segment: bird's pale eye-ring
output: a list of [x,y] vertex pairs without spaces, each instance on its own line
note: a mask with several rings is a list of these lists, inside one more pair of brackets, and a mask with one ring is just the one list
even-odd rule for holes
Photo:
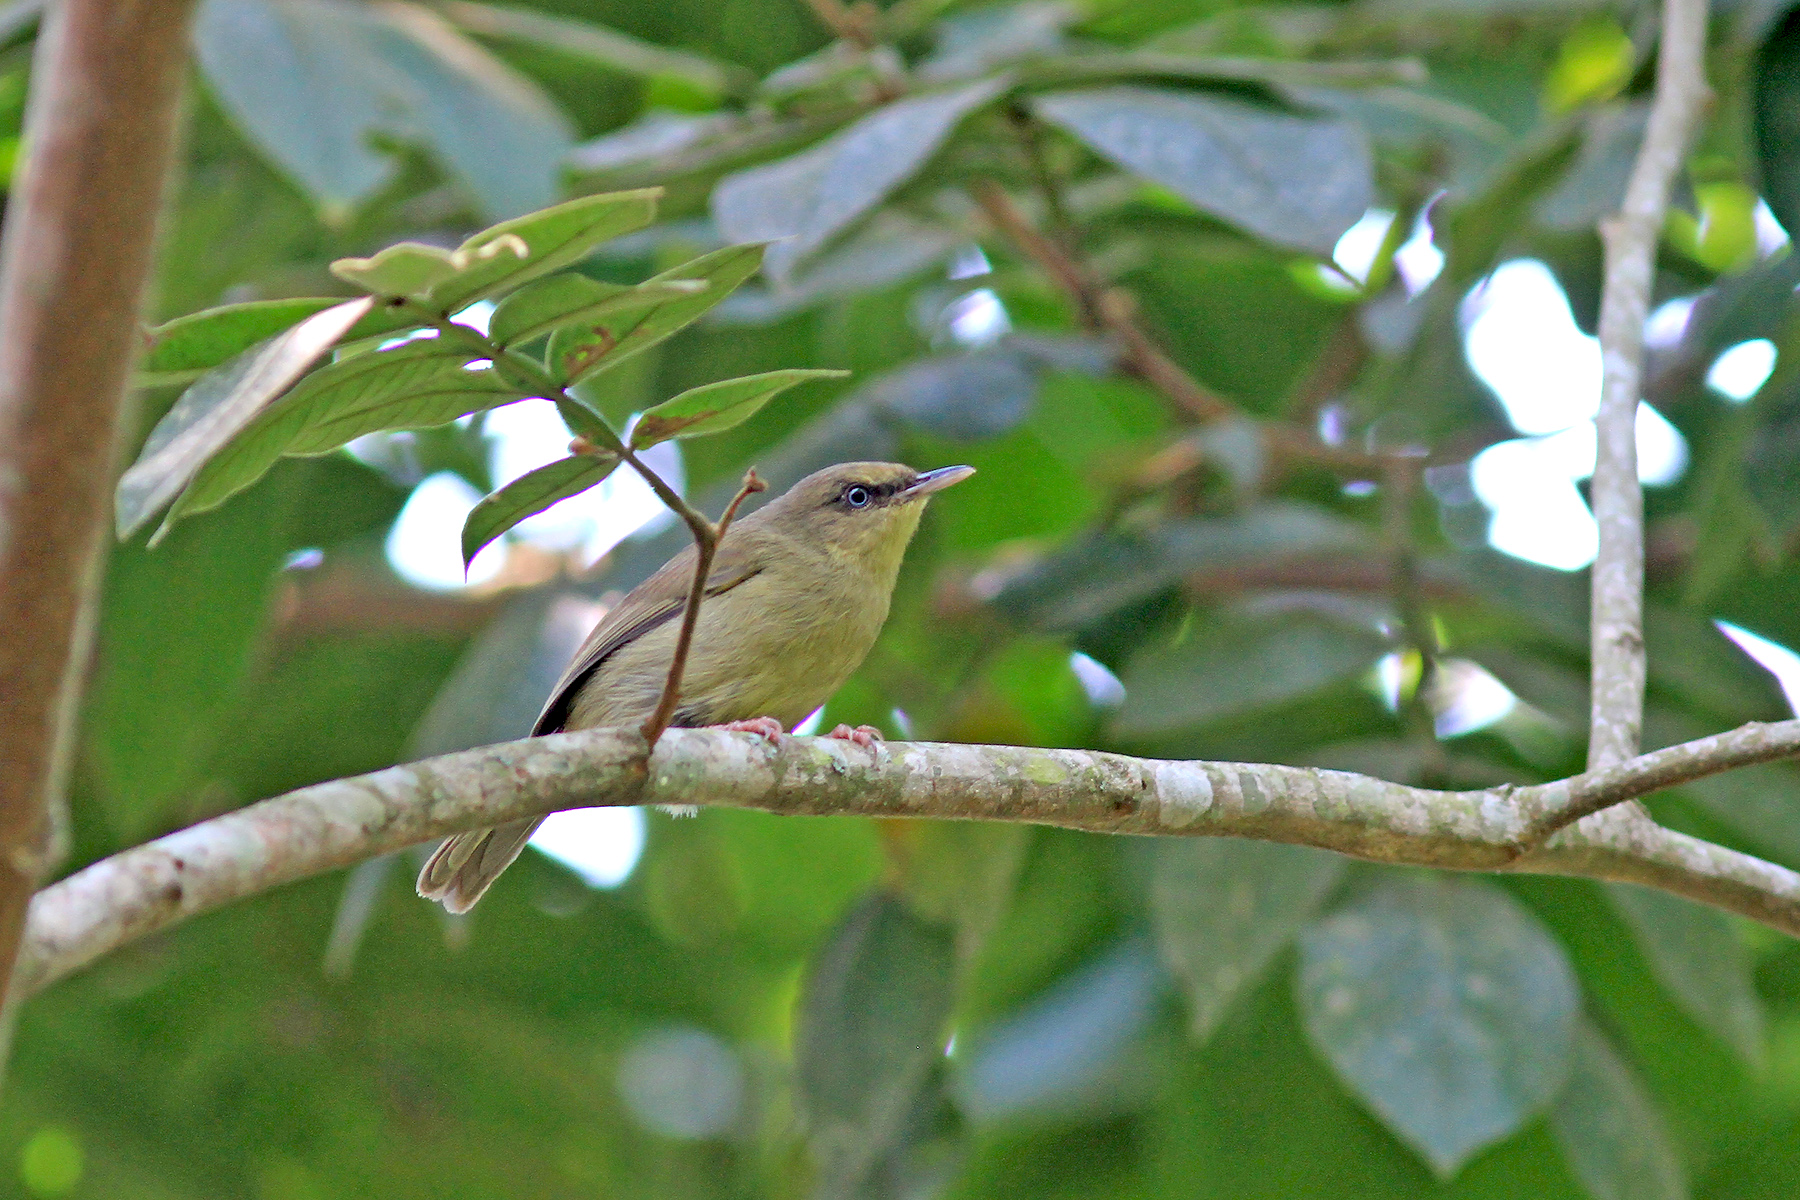
[[844,499],[847,505],[853,508],[860,508],[865,507],[871,502],[872,496],[868,489],[859,485],[854,485],[844,491]]

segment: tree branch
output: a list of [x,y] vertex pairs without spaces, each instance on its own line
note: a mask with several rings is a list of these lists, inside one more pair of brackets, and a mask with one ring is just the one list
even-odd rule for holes
[[1597,460],[1590,491],[1600,545],[1591,578],[1591,709],[1588,766],[1597,769],[1631,758],[1639,747],[1646,673],[1643,625],[1644,544],[1642,491],[1637,477],[1636,416],[1643,384],[1643,332],[1648,313],[1658,241],[1665,221],[1669,191],[1709,93],[1704,76],[1708,0],[1664,0],[1656,90],[1646,133],[1629,179],[1620,212],[1600,224],[1606,260],[1599,329],[1603,360],[1602,396],[1597,417]]
[[1640,883],[1744,915],[1800,938],[1800,873],[1642,822],[1554,831],[1601,807],[1723,770],[1800,753],[1800,720],[1752,726],[1660,751],[1618,766],[1545,785],[1453,792],[1411,787],[1344,772],[1274,765],[1146,760],[1095,751],[923,743],[886,743],[871,750],[830,738],[763,738],[714,730],[668,729],[645,762],[646,740],[634,729],[597,729],[476,749],[309,787],[218,817],[103,860],[42,891],[34,900],[15,987],[27,995],[130,942],[268,889],[432,839],[568,807],[646,804],[700,804],[795,814],[981,819],[1127,834],[1242,837],[1316,846],[1374,861],[1466,870],[1515,870]]
[[32,892],[53,864],[50,806],[61,801],[80,686],[91,644],[112,487],[130,422],[129,387],[158,214],[177,129],[191,0],[64,0],[50,9],[37,45],[25,131],[28,154],[7,215],[0,265],[0,698],[0,971],[11,970]]

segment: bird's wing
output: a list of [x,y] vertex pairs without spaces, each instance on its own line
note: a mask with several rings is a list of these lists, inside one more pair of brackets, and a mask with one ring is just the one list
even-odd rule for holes
[[[683,614],[692,584],[696,550],[691,544],[629,593],[606,616],[583,643],[551,693],[533,729],[534,736],[561,731],[577,691],[611,654],[649,631]],[[759,573],[746,543],[728,538],[719,545],[707,582],[706,597],[713,597],[730,590]]]

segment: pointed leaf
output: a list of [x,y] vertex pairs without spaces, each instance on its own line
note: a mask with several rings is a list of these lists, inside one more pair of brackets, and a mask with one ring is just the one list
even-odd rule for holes
[[1309,1037],[1345,1083],[1403,1140],[1413,1146],[1442,1177],[1452,1174],[1476,1151],[1515,1132],[1558,1094],[1567,1077],[1580,1000],[1574,975],[1560,944],[1507,893],[1491,885],[1416,878],[1390,879],[1364,898],[1303,932],[1297,997]]
[[374,6],[369,43],[383,69],[404,79],[409,86],[406,125],[394,131],[406,137],[423,138],[433,152],[472,192],[481,210],[491,217],[514,217],[548,205],[559,193],[561,162],[575,142],[570,122],[536,83],[465,36],[425,5],[391,3]]
[[797,264],[853,224],[914,175],[937,150],[964,117],[998,98],[1009,84],[1004,79],[988,80],[953,90],[910,97],[886,105],[817,146],[789,158],[728,176],[716,186],[711,201],[714,220],[726,239],[742,241],[783,241],[769,252],[770,273],[778,279],[786,278]]
[[1631,928],[1657,979],[1695,1020],[1753,1066],[1759,1066],[1765,1058],[1763,1009],[1752,980],[1750,957],[1739,938],[1736,920],[1726,913],[1650,889],[1614,883],[1606,893]]
[[376,295],[391,296],[424,296],[435,286],[454,275],[457,270],[450,251],[438,247],[412,242],[402,242],[388,247],[371,258],[345,258],[334,261],[330,266],[331,273],[336,277]]
[[1152,883],[1152,912],[1163,960],[1181,981],[1189,1004],[1190,1028],[1196,1041],[1206,1041],[1237,996],[1256,984],[1273,959],[1307,922],[1343,874],[1347,861],[1341,856],[1306,847],[1230,839],[1166,838],[1156,844]]
[[128,537],[194,479],[205,463],[307,372],[338,339],[372,309],[374,301],[367,297],[338,304],[312,315],[269,341],[201,377],[188,389],[152,431],[137,461],[121,477],[115,496],[116,521],[120,538]]
[[949,927],[922,920],[898,898],[878,891],[850,913],[819,956],[801,994],[794,1054],[801,1104],[807,1116],[820,1169],[822,1193],[852,1196],[876,1164],[893,1150],[919,1094],[941,1056],[954,993],[954,937]]
[[331,213],[341,214],[372,195],[392,176],[393,162],[373,147],[369,135],[389,127],[392,113],[406,109],[407,87],[403,78],[384,70],[370,46],[371,6],[326,0],[205,0],[197,10],[194,32],[196,57],[222,107],[264,153]]
[[508,38],[543,46],[596,62],[633,75],[677,77],[705,94],[717,96],[729,92],[732,73],[742,71],[689,51],[668,49],[590,22],[521,9],[459,0],[451,0],[442,7],[448,16],[465,29],[488,37]]
[[434,338],[350,357],[311,375],[281,403],[266,410],[202,468],[172,510],[167,521],[212,508],[262,476],[284,454],[325,454],[364,434],[389,429],[428,427],[523,397],[492,370],[464,370],[472,357],[468,350]]
[[621,314],[617,319],[559,328],[552,336],[547,354],[549,370],[566,384],[578,383],[656,344],[693,322],[732,292],[762,265],[763,245],[727,246],[646,280],[646,285],[682,281],[703,281],[706,288],[691,295],[672,297],[643,312]]
[[140,387],[189,382],[207,370],[225,363],[255,344],[284,331],[313,314],[344,302],[339,298],[296,298],[250,302],[217,307],[172,320],[150,331],[150,345],[139,366],[136,382]]
[[494,311],[489,327],[489,335],[502,345],[511,346],[549,332],[562,325],[586,321],[617,320],[656,308],[667,300],[696,295],[707,287],[702,280],[679,280],[630,286],[604,283],[579,274],[564,273],[535,281],[507,297]]
[[1572,1046],[1570,1077],[1550,1112],[1550,1125],[1570,1167],[1595,1200],[1686,1200],[1689,1192],[1665,1119],[1645,1087],[1595,1024],[1584,1018],[1578,1022]]
[[618,466],[619,460],[611,456],[576,455],[556,461],[522,476],[481,500],[471,511],[465,521],[461,537],[463,557],[466,566],[482,548],[523,520],[604,480]]
[[429,299],[436,310],[453,314],[477,299],[510,291],[530,280],[578,262],[604,242],[645,227],[655,219],[658,188],[586,196],[495,225],[469,238],[452,256],[458,273],[434,289]]
[[1274,111],[1223,97],[1129,86],[1039,95],[1032,109],[1122,167],[1170,188],[1199,208],[1275,244],[1329,256],[1338,238],[1363,215],[1373,200],[1373,165],[1365,136],[1350,122]]
[[1386,646],[1372,619],[1366,624],[1325,619],[1317,614],[1297,613],[1277,618],[1224,614],[1172,648],[1154,644],[1132,658],[1122,675],[1127,697],[1113,720],[1116,732],[1132,737],[1150,736],[1200,726],[1233,714],[1263,709],[1296,700],[1352,678],[1372,666]]
[[847,377],[848,371],[823,369],[786,369],[710,384],[689,390],[646,411],[632,430],[631,445],[635,451],[669,439],[716,433],[740,424],[776,395],[800,383],[814,379]]

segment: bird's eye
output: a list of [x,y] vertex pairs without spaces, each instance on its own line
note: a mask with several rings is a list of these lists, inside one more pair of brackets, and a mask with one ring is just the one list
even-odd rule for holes
[[870,491],[866,488],[859,485],[848,488],[844,494],[844,500],[851,508],[861,508],[867,506],[872,499]]

